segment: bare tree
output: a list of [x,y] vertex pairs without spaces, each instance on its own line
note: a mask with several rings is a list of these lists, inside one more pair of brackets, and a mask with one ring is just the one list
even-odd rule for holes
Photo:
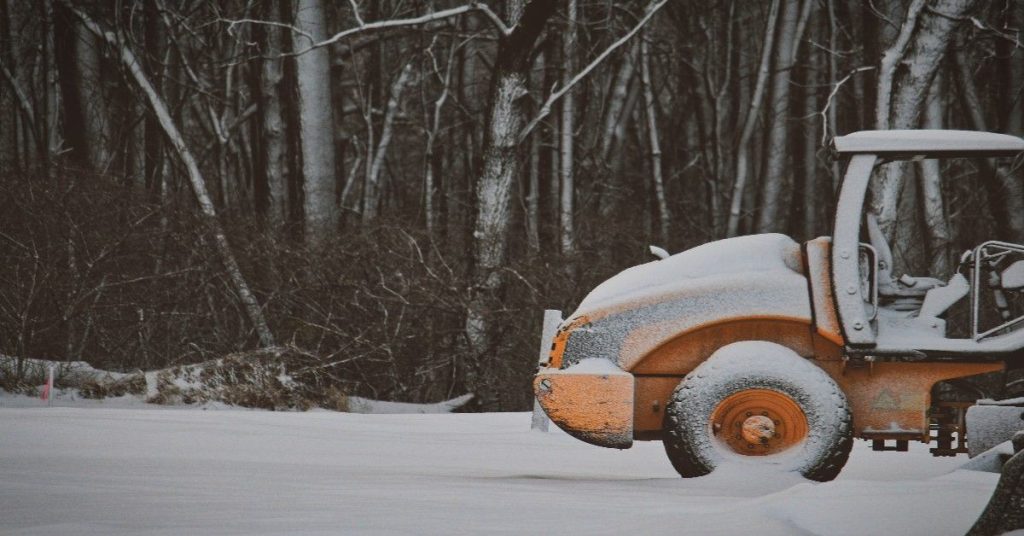
[[736,236],[739,231],[744,194],[749,175],[749,170],[751,149],[750,145],[758,115],[763,102],[764,92],[769,75],[769,67],[773,52],[775,40],[776,23],[778,16],[780,0],[772,0],[764,30],[764,34],[756,80],[755,87],[747,112],[744,116],[741,133],[738,139],[736,151],[735,176],[732,192],[726,234],[730,237]]
[[306,239],[312,243],[319,243],[332,236],[337,230],[338,211],[335,202],[335,171],[336,167],[334,137],[333,105],[331,91],[329,48],[314,46],[327,40],[326,23],[321,0],[298,0],[295,16],[295,27],[299,32],[292,32],[293,48],[306,51],[296,57],[296,71],[298,90],[298,104],[304,201],[304,228]]
[[[283,29],[272,26],[259,26],[258,30],[265,57],[260,59],[258,102],[261,110],[260,137],[261,142],[254,171],[265,184],[266,191],[264,199],[267,222],[274,229],[280,229],[288,218],[286,168],[287,142],[285,136],[285,121],[281,99],[282,84],[284,75],[282,59],[277,57],[283,52],[284,44]],[[279,0],[271,0],[261,4],[265,17],[271,19],[280,15],[282,11]]]
[[781,222],[780,205],[789,152],[789,103],[791,72],[809,13],[816,2],[812,0],[803,0],[802,5],[796,0],[783,0],[776,40],[772,79],[772,99],[769,118],[770,122],[766,152],[766,160],[762,183],[760,208],[756,228],[758,232],[770,232],[785,228],[784,222]]
[[632,114],[634,105],[638,98],[639,85],[634,82],[636,47],[632,47],[624,55],[613,77],[610,95],[605,109],[600,141],[600,156],[604,171],[604,187],[599,196],[599,212],[602,217],[611,217],[617,205],[618,191],[622,179],[623,155],[622,151],[628,119]]
[[[561,179],[559,220],[560,224],[560,249],[563,254],[569,254],[575,250],[574,225],[574,200],[575,192],[573,171],[574,167],[575,123],[574,118],[575,108],[573,91],[568,91],[561,101],[560,175]],[[567,5],[566,29],[562,37],[562,87],[568,86],[575,71],[575,57],[577,50],[577,0],[568,0]]]
[[249,287],[242,273],[228,242],[227,237],[217,217],[216,211],[207,189],[205,181],[188,146],[171,117],[167,107],[143,72],[141,65],[127,44],[123,43],[115,33],[104,30],[83,12],[67,5],[90,34],[104,41],[115,50],[119,52],[120,59],[139,88],[145,95],[148,103],[158,118],[166,136],[174,147],[187,171],[192,189],[214,244],[215,250],[224,266],[263,346],[268,347],[274,345],[274,338],[264,317],[261,307]]
[[[951,235],[946,217],[945,204],[942,193],[939,161],[931,159],[919,162],[918,187],[924,219],[924,229],[927,239],[930,273],[943,275],[950,274],[949,258]],[[940,129],[944,127],[945,104],[945,86],[942,76],[936,76],[932,83],[924,113],[923,127],[929,129]]]
[[[929,88],[956,29],[963,20],[963,16],[976,4],[975,0],[940,0],[927,6],[925,0],[912,0],[894,43],[884,53],[878,69],[877,99],[875,119],[875,127],[881,129],[900,129],[918,126]],[[890,240],[894,238],[897,211],[906,165],[890,165],[873,177],[871,208],[878,216],[879,225]]]
[[431,70],[441,85],[441,92],[434,102],[429,116],[424,121],[429,126],[425,129],[426,141],[426,148],[424,152],[424,206],[425,222],[428,235],[433,236],[437,223],[437,213],[434,200],[436,189],[436,183],[434,171],[437,163],[437,157],[435,149],[441,126],[442,111],[451,93],[452,77],[455,65],[455,57],[459,46],[452,46],[446,59],[444,73],[442,74],[433,51],[433,42],[426,52],[429,57]]
[[413,64],[408,62],[402,69],[394,82],[391,86],[381,129],[381,134],[368,166],[364,191],[363,208],[363,221],[372,221],[377,217],[380,201],[380,178],[383,165],[393,135],[394,123],[399,107],[402,94],[411,75]]
[[641,82],[643,86],[645,116],[647,120],[647,129],[650,151],[650,163],[656,203],[658,208],[659,238],[662,245],[667,247],[669,243],[671,220],[665,192],[664,178],[662,171],[662,158],[657,119],[657,111],[653,87],[653,79],[651,71],[649,45],[645,39],[641,39],[640,43],[641,65]]
[[519,167],[517,151],[520,135],[525,121],[523,97],[528,94],[527,83],[533,49],[555,7],[553,2],[531,0],[524,4],[520,1],[509,2],[508,17],[512,31],[499,39],[483,153],[483,169],[476,186],[477,213],[474,224],[473,271],[471,278],[471,297],[467,307],[465,331],[469,347],[475,358],[466,378],[468,388],[479,395],[483,408],[493,408],[496,402],[494,389],[486,372],[493,362],[490,314],[501,285],[501,270],[506,258],[512,184]]

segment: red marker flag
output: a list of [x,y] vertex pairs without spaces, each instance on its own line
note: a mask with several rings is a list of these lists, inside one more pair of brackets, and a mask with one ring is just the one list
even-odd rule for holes
[[54,380],[54,366],[52,363],[48,368],[48,375],[46,384],[43,387],[42,392],[40,398],[48,402],[48,405],[52,404],[51,395],[52,395]]

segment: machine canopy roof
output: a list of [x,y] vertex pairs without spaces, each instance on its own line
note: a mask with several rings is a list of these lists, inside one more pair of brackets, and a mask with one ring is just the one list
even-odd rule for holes
[[940,157],[1015,156],[1024,151],[1024,139],[1010,135],[986,132],[954,130],[877,130],[873,131],[861,131],[833,138],[833,149],[841,155],[866,154],[876,154],[885,158]]

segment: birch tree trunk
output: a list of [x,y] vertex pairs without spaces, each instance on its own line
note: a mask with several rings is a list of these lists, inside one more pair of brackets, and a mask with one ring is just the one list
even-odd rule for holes
[[659,232],[660,246],[669,247],[671,219],[665,192],[664,180],[662,173],[662,157],[656,115],[656,103],[652,86],[652,80],[649,49],[645,36],[641,36],[640,43],[641,65],[641,81],[643,89],[650,153],[650,163],[655,197],[658,210]]
[[616,147],[616,143],[621,142],[621,137],[616,137],[617,128],[620,124],[633,78],[635,66],[633,59],[635,55],[632,47],[624,55],[619,67],[616,71],[604,117],[604,122],[601,139],[601,156],[603,161],[608,162],[611,153]]
[[819,210],[819,178],[817,174],[817,162],[816,153],[819,137],[817,128],[819,124],[816,114],[819,109],[817,73],[821,65],[812,64],[806,70],[805,85],[803,89],[803,109],[802,113],[803,147],[803,183],[802,222],[803,238],[809,240],[815,237],[818,232]]
[[616,74],[612,91],[606,111],[601,142],[601,156],[604,167],[605,179],[598,203],[598,210],[602,218],[609,218],[614,214],[619,201],[622,177],[623,159],[623,148],[628,120],[639,97],[640,87],[635,81],[635,51],[632,47],[626,53]]
[[71,158],[86,167],[102,173],[109,158],[104,145],[109,120],[104,113],[100,74],[99,40],[77,21],[68,9],[58,9],[55,19],[55,50],[59,75],[64,121],[63,129]]
[[190,184],[218,256],[223,264],[246,313],[254,328],[262,346],[267,347],[274,345],[274,338],[265,319],[260,305],[251,291],[232,252],[225,233],[217,218],[217,214],[207,189],[205,180],[189,148],[170,115],[166,105],[145,75],[139,62],[131,50],[113,32],[105,31],[85,14],[62,0],[81,22],[83,27],[96,37],[105,40],[120,56],[120,60],[146,98],[148,103],[159,120],[165,134],[182,161],[190,180]]
[[510,1],[508,12],[512,32],[499,39],[486,126],[482,170],[478,180],[476,194],[477,208],[473,236],[473,264],[469,302],[467,307],[465,329],[471,361],[466,374],[467,388],[478,396],[483,409],[492,410],[498,407],[497,393],[489,369],[496,361],[490,313],[495,308],[502,283],[502,268],[506,260],[512,185],[519,166],[517,151],[518,136],[524,125],[524,98],[528,93],[527,85],[531,54],[544,26],[554,11],[555,2],[532,0],[524,4]]
[[[543,129],[536,129],[530,136],[528,186],[526,220],[527,246],[531,255],[536,255],[540,250],[540,224],[541,144],[543,133]],[[543,80],[547,61],[546,54],[542,51],[538,56],[533,70],[534,80]]]
[[[918,185],[919,197],[924,217],[924,230],[927,241],[927,254],[930,273],[938,278],[951,275],[949,261],[951,235],[945,212],[945,207],[941,185],[941,179],[939,161],[934,159],[919,161]],[[933,81],[924,113],[923,128],[930,129],[942,129],[945,112],[945,88],[943,78],[937,75]]]
[[[164,68],[156,59],[164,46],[159,10],[156,2],[146,2],[143,6],[143,20],[144,28],[143,43],[148,53],[142,58],[144,71],[147,77],[158,89],[162,89]],[[153,114],[146,114],[143,123],[144,134],[145,168],[144,172],[146,189],[155,193],[160,192],[163,159],[164,159],[161,127],[158,120]],[[166,92],[160,91],[166,101]]]
[[530,254],[535,256],[540,250],[539,217],[540,209],[540,132],[539,130],[530,135],[528,185],[526,223],[527,243]]
[[[780,205],[784,178],[787,172],[788,158],[791,152],[789,145],[789,102],[791,71],[797,46],[797,28],[800,15],[800,3],[796,0],[782,0],[779,28],[777,33],[772,78],[772,99],[769,115],[769,127],[765,167],[762,183],[760,208],[756,228],[758,233],[772,232],[783,229],[785,224],[781,220]],[[804,0],[806,5],[812,0]]]
[[453,46],[448,56],[444,76],[440,81],[442,85],[441,93],[433,103],[427,135],[424,163],[423,203],[426,228],[429,237],[434,237],[437,221],[435,202],[436,185],[435,168],[440,168],[440,160],[435,153],[435,148],[441,125],[442,111],[451,92],[452,75],[455,64],[455,46]]
[[9,170],[15,170],[18,162],[16,133],[17,129],[17,113],[23,113],[22,106],[17,103],[15,96],[17,92],[13,87],[16,83],[16,79],[8,66],[11,64],[13,42],[10,35],[10,29],[12,18],[7,0],[0,3],[0,66],[3,70],[4,79],[2,85],[8,88],[0,93],[0,111],[4,112],[0,117],[0,167]]
[[112,122],[108,112],[108,103],[103,91],[104,83],[101,72],[101,41],[81,25],[75,25],[76,84],[82,106],[85,138],[85,151],[91,168],[98,172],[105,172],[111,162],[111,153],[107,146],[113,141]]
[[[260,145],[262,149],[257,156],[255,173],[265,186],[265,193],[262,202],[257,204],[265,210],[266,220],[270,228],[276,231],[281,229],[287,220],[288,210],[286,171],[286,149],[285,126],[281,98],[281,85],[283,78],[283,60],[276,57],[284,50],[282,29],[274,26],[262,26],[258,27],[261,32],[264,58],[260,61],[258,102],[260,106]],[[278,0],[272,0],[261,4],[265,18],[272,20],[278,17],[282,11]]]
[[758,71],[755,87],[743,124],[736,150],[735,178],[731,198],[726,233],[729,238],[738,235],[741,218],[744,194],[748,179],[751,151],[750,144],[756,122],[763,102],[764,92],[769,74],[769,68],[775,40],[776,23],[778,16],[780,0],[773,0],[769,10],[768,18],[766,22]]
[[[838,77],[838,64],[836,52],[831,52],[837,50],[839,30],[835,10],[835,0],[826,0],[829,36],[828,73],[829,88],[835,87]],[[837,135],[842,131],[839,126],[839,96],[836,95],[837,101],[829,107],[827,119],[833,133]],[[831,177],[831,184],[830,198],[837,194],[841,180],[839,162],[834,158],[830,165]]]
[[[886,50],[879,64],[875,123],[877,129],[898,129],[915,128],[919,123],[929,88],[956,29],[965,20],[964,16],[975,4],[977,0],[938,0],[926,6],[925,0],[913,0],[897,36],[891,47]],[[903,164],[886,166],[873,176],[870,209],[877,214],[880,227],[891,243],[895,237],[895,226],[899,204],[899,198],[907,165]]]
[[1006,40],[999,40],[999,44],[1003,46],[1006,59],[1005,71],[1010,74],[1004,78],[1005,84],[1002,93],[1002,109],[1008,110],[1004,125],[1004,132],[1018,136],[1024,135],[1024,97],[1021,93],[1024,82],[1024,49],[1018,45],[1024,37],[1024,2],[1016,1],[1010,1],[1012,8],[1007,10],[1005,28],[1017,28],[1016,42],[1010,42]]
[[392,139],[394,122],[405,86],[411,76],[412,64],[408,63],[404,67],[391,87],[381,130],[381,135],[368,167],[367,178],[364,190],[363,209],[363,222],[373,222],[378,216],[380,203],[380,177],[387,151]]
[[[560,208],[559,212],[560,234],[560,250],[563,255],[570,254],[575,250],[574,231],[574,135],[575,131],[574,118],[575,101],[573,91],[569,91],[562,99],[561,107],[560,168]],[[567,11],[566,30],[562,38],[562,85],[567,87],[576,71],[576,34],[577,0],[567,0]]]
[[[298,91],[298,115],[304,197],[304,230],[306,240],[312,244],[320,244],[337,231],[338,212],[335,202],[335,177],[336,161],[334,139],[333,107],[331,90],[329,48],[321,47],[299,55],[296,59],[296,71]],[[315,43],[326,39],[326,24],[321,0],[298,0],[295,16],[295,25],[302,33],[292,32],[293,47],[298,50],[304,49]]]

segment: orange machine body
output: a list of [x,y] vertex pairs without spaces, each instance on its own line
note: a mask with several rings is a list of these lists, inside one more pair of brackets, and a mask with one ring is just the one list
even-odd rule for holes
[[665,406],[683,378],[718,349],[735,341],[758,340],[782,344],[817,364],[838,382],[850,402],[856,438],[929,441],[929,415],[932,386],[940,381],[1000,370],[1004,364],[997,362],[868,362],[847,360],[830,279],[828,238],[820,238],[801,245],[782,235],[756,235],[711,243],[667,259],[629,270],[599,286],[561,326],[554,339],[548,365],[540,370],[533,383],[537,398],[553,422],[575,437],[593,444],[616,448],[628,448],[634,439],[660,439]]

